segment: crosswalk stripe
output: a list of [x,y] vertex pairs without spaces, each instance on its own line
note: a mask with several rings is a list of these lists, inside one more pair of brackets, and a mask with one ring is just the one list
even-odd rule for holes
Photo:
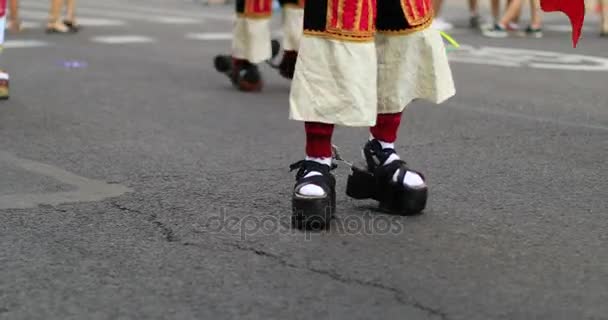
[[87,27],[96,27],[117,26],[122,26],[126,24],[125,21],[119,20],[109,19],[97,18],[83,17],[79,17],[78,19],[78,23],[83,26]]
[[7,40],[3,45],[4,48],[29,48],[42,47],[49,46],[49,43],[44,41],[34,40]]
[[106,44],[126,44],[145,43],[149,43],[157,41],[148,37],[136,35],[110,35],[108,36],[98,36],[91,38],[91,41]]
[[[126,7],[97,7],[95,6],[79,6],[78,13],[94,16],[102,16],[112,18],[126,19],[153,22],[167,23],[172,20],[176,23],[186,23],[183,21],[192,21],[190,23],[202,23],[204,19],[226,20],[228,21],[233,19],[228,16],[205,14],[186,14],[158,9]],[[48,5],[33,3],[25,3],[21,5],[25,14],[26,10],[48,10]],[[46,12],[43,18],[47,18]]]
[[156,20],[157,22],[165,24],[199,24],[203,21],[199,20],[190,18],[180,17],[158,17]]
[[31,21],[22,21],[21,26],[22,29],[25,30],[33,29],[37,29],[41,28],[42,23]]
[[94,4],[87,4],[82,6],[97,10],[116,10],[120,12],[128,11],[129,12],[136,12],[151,16],[174,16],[187,17],[196,19],[200,19],[200,18],[216,20],[232,21],[233,17],[230,13],[229,15],[214,13],[209,13],[203,12],[204,9],[197,6],[196,5],[195,10],[188,11],[178,10],[167,10],[163,8],[155,8],[139,6],[132,6],[124,4],[110,4],[99,1]]
[[195,40],[204,40],[202,41],[211,40],[231,40],[232,38],[232,33],[189,33],[184,36],[188,39]]
[[[101,10],[86,8],[79,8],[78,10],[79,14],[82,14],[94,16],[101,16],[105,17],[114,18],[134,20],[153,22],[155,19],[149,15],[117,11],[101,11]],[[27,13],[26,12],[32,9],[44,9],[43,6],[29,4],[25,5],[25,4],[21,6],[27,10],[22,10],[24,17]],[[34,13],[30,13],[29,16],[33,18],[35,14],[39,19],[47,19],[49,14],[43,13],[41,17],[40,14]]]
[[[116,26],[121,26],[127,24],[122,20],[110,19],[87,17],[79,17],[77,22],[83,26],[97,27]],[[48,13],[42,11],[34,10],[27,10],[20,14],[22,18],[30,19],[35,20],[46,20],[48,17]],[[37,27],[41,25],[38,23]]]

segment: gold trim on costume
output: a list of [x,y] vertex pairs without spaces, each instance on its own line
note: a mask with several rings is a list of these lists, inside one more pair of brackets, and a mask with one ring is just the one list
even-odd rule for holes
[[324,38],[344,41],[351,42],[373,42],[374,40],[373,34],[369,35],[353,34],[346,34],[340,33],[340,34],[328,32],[327,31],[323,32],[324,31],[311,30],[305,29],[303,33],[307,36],[320,37]]
[[365,0],[357,0],[356,12],[355,13],[354,28],[357,29],[361,29],[361,21],[363,2]]
[[376,9],[373,4],[374,4],[373,0],[368,0],[368,16],[369,14],[368,21],[368,31],[370,32],[374,32],[375,28],[374,13],[376,10]]
[[240,18],[251,19],[267,19],[271,18],[272,14],[273,13],[240,13],[236,16]]
[[342,29],[343,27],[343,23],[344,5],[344,1],[346,0],[338,0],[338,7],[337,18],[336,29]]
[[326,25],[325,29],[327,29],[331,28],[333,19],[333,4],[334,0],[328,0],[327,3],[326,23]]
[[[416,0],[401,0],[401,6],[407,20],[410,25],[414,27],[424,22],[428,17],[434,15],[431,9],[426,14],[422,16],[418,16],[419,12],[417,7]],[[411,15],[410,13],[408,9],[411,9]],[[423,7],[424,5],[424,0],[423,1]]]
[[397,30],[378,30],[378,33],[386,35],[394,35],[396,36],[401,35],[405,35],[420,31],[428,28],[432,24],[433,18],[434,17],[430,16],[427,21],[419,25],[405,29]]

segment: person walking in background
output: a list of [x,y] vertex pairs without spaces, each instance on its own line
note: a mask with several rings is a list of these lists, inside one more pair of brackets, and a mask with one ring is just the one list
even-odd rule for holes
[[[0,51],[2,50],[4,42],[4,38],[6,26],[7,10],[7,0],[0,0]],[[4,71],[0,69],[0,99],[5,100],[9,98],[9,75]]]
[[[480,27],[480,23],[479,6],[478,0],[469,0],[468,3],[469,3],[470,21],[470,28],[477,29],[481,28]],[[492,5],[493,3],[494,2],[498,0],[492,0]]]
[[[507,37],[513,28],[510,28],[518,18],[523,4],[523,0],[512,0],[508,6],[507,10],[500,20],[496,22],[492,28],[486,30],[482,30],[483,35],[494,38],[502,38]],[[540,10],[540,5],[538,0],[530,0],[530,13],[531,19],[530,24],[525,31],[525,35],[527,35],[536,38],[540,38],[543,36],[542,29],[542,18]]]
[[7,27],[11,32],[15,33],[20,32],[22,28],[21,21],[19,17],[19,0],[9,0],[8,3],[9,8],[8,13],[8,20]]
[[[46,28],[47,33],[66,33],[70,32],[74,33],[80,31],[80,26],[76,23],[75,10],[75,0],[51,0],[51,6],[49,16],[49,20]],[[65,3],[66,15],[62,20],[61,14]]]
[[600,22],[600,36],[608,38],[608,0],[599,0]]
[[[470,24],[470,28],[475,29],[479,29],[483,27],[481,24],[481,17],[479,13],[479,0],[469,0]],[[492,25],[497,22],[500,17],[500,0],[491,0],[491,13],[493,21]]]
[[454,28],[453,24],[450,23],[440,17],[440,13],[443,5],[443,0],[434,0],[433,2],[433,6],[435,17],[435,18],[432,23],[431,27],[437,30],[444,31],[450,30]]

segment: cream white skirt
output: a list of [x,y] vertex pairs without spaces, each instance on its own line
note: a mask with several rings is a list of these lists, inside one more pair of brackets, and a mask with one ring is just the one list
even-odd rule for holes
[[294,120],[328,123],[349,126],[374,126],[378,113],[397,113],[403,111],[406,106],[415,99],[423,99],[435,103],[441,103],[455,94],[455,88],[443,41],[438,31],[430,28],[404,35],[378,34],[374,42],[348,42],[314,36],[304,35],[301,41],[298,60],[290,94],[290,118]]

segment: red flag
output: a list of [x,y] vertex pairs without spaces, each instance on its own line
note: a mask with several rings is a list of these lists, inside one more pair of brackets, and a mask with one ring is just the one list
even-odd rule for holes
[[580,38],[584,20],[585,12],[585,5],[584,0],[541,0],[541,7],[543,11],[550,12],[559,11],[565,13],[568,17],[572,26],[572,39],[573,47],[576,47],[579,39]]

